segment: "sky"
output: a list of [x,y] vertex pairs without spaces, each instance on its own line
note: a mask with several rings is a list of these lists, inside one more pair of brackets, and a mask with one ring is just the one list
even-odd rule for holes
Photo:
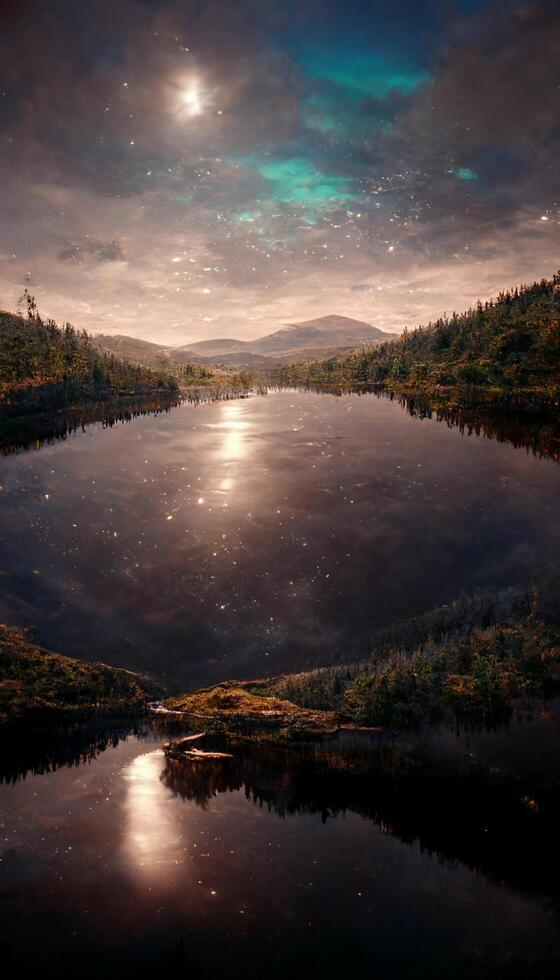
[[35,295],[41,313],[97,333],[122,333],[170,345],[213,337],[256,338],[290,323],[330,314],[353,316],[388,331],[400,331],[494,294],[508,285],[549,275],[560,266],[560,1],[519,3],[506,0],[205,0],[0,0],[0,308],[14,309],[25,287]]

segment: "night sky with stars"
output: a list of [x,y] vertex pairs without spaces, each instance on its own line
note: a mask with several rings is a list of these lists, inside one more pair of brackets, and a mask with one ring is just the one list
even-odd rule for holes
[[0,73],[0,306],[12,310],[25,286],[35,295],[41,312],[93,332],[123,333],[172,345],[210,337],[254,338],[292,322],[333,313],[350,315],[392,332],[462,307],[513,283],[551,274],[560,264],[560,3],[468,0],[207,0],[1,0]]

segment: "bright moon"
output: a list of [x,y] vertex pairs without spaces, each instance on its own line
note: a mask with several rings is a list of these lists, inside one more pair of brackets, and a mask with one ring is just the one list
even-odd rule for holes
[[202,106],[199,92],[197,86],[194,84],[187,89],[185,89],[182,95],[182,100],[184,104],[188,109],[191,115],[196,115],[202,113]]

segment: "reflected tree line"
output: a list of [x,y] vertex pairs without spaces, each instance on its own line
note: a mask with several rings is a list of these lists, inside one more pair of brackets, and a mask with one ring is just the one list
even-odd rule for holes
[[[204,809],[221,794],[242,791],[254,807],[265,808],[283,819],[305,814],[317,816],[323,821],[351,812],[378,825],[380,831],[452,864],[457,862],[501,885],[505,884],[543,901],[552,909],[560,911],[560,853],[557,847],[557,830],[560,813],[560,774],[554,762],[559,729],[553,710],[542,721],[517,726],[522,738],[521,758],[539,753],[539,766],[518,766],[512,750],[512,764],[491,765],[492,751],[470,754],[470,740],[445,729],[429,737],[341,733],[331,738],[290,745],[269,741],[228,740],[227,747],[233,758],[195,762],[167,755],[160,779],[175,796]],[[61,768],[86,765],[130,736],[157,743],[185,733],[180,720],[145,719],[138,722],[101,723],[47,730],[4,733],[0,739],[0,782],[14,784],[31,774],[46,774]],[[488,733],[477,738],[492,739]]]
[[53,413],[20,417],[0,422],[0,455],[7,455],[20,451],[37,449],[61,441],[78,432],[84,433],[89,426],[98,424],[108,429],[119,423],[129,423],[141,416],[167,413],[185,402],[194,406],[212,401],[236,399],[243,396],[242,391],[205,387],[200,389],[194,388],[182,394],[173,393],[160,394],[156,397],[122,398],[117,400],[98,402]]
[[461,435],[485,438],[526,450],[536,456],[560,462],[560,417],[552,417],[549,413],[527,415],[513,411],[506,413],[491,413],[473,408],[443,405],[437,403],[425,395],[410,395],[386,390],[377,385],[364,384],[347,387],[326,386],[319,384],[303,384],[283,385],[277,383],[268,387],[267,391],[298,390],[341,398],[347,396],[374,397],[396,402],[412,417],[420,420],[433,419],[453,429],[458,428]]
[[[153,397],[121,398],[117,400],[98,402],[51,413],[14,418],[0,423],[0,456],[23,450],[37,449],[68,437],[97,423],[108,429],[120,422],[131,422],[143,415],[155,415],[166,413],[183,403],[198,405],[211,401],[236,399],[246,396],[247,389],[206,387],[192,389],[180,394],[170,392]],[[351,390],[326,389],[319,386],[302,386],[302,390],[339,397],[346,395],[373,396],[396,401],[411,416],[421,420],[433,418],[451,428],[458,428],[462,435],[486,438],[509,444],[538,456],[560,462],[560,421],[545,417],[525,417],[513,414],[492,416],[467,409],[435,407],[426,397],[402,395],[365,386],[359,386]],[[262,394],[271,389],[261,387],[257,390]]]
[[0,783],[16,784],[30,775],[43,775],[65,767],[78,767],[90,763],[108,748],[113,748],[133,734],[140,736],[147,729],[144,723],[121,722],[83,725],[51,727],[44,729],[25,727],[3,731],[0,735]]
[[62,723],[58,726],[36,727],[25,725],[7,727],[0,732],[0,784],[15,784],[31,775],[43,775],[68,767],[78,767],[89,764],[108,749],[117,747],[119,743],[131,737],[144,740],[152,740],[159,744],[162,740],[183,733],[183,726],[173,719],[156,719],[144,717],[113,720],[101,720],[70,725]]
[[388,397],[391,401],[395,400],[413,417],[420,419],[435,419],[446,424],[450,428],[458,428],[461,435],[483,437],[502,443],[508,443],[519,449],[524,449],[536,456],[551,459],[560,463],[560,420],[547,417],[527,419],[513,413],[506,415],[489,416],[468,409],[434,407],[427,398],[416,396],[410,396],[378,392],[378,397]]
[[560,782],[557,774],[541,771],[539,775],[511,776],[463,758],[444,765],[399,740],[382,737],[364,751],[363,745],[318,744],[293,748],[264,743],[235,745],[233,760],[195,763],[169,757],[161,779],[176,796],[204,808],[220,794],[242,790],[255,807],[263,807],[283,818],[301,814],[319,815],[323,821],[349,811],[375,823],[381,831],[450,863],[458,862],[492,880],[543,898],[556,911],[560,910],[560,854],[557,847],[557,827],[560,814]]

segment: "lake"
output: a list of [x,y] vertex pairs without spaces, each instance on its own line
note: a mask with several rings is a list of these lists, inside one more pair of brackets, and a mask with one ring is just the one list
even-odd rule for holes
[[[51,424],[50,440],[0,459],[0,620],[29,627],[37,641],[62,653],[153,672],[175,687],[190,687],[229,677],[262,676],[365,655],[377,630],[481,588],[519,585],[556,572],[560,554],[560,468],[554,459],[512,444],[524,440],[496,428],[501,441],[407,413],[397,401],[371,394],[339,397],[300,391],[274,391],[265,396],[195,405],[185,403],[166,412],[89,425],[68,434],[62,424]],[[560,446],[550,433],[548,448]],[[32,435],[20,443],[34,446]]]
[[[0,959],[8,976],[158,977],[169,972],[192,978],[257,977],[369,975],[385,980],[557,977],[560,970],[558,808],[549,807],[560,745],[560,714],[500,732],[458,735],[443,729],[396,740],[380,738],[363,756],[353,745],[331,744],[296,748],[234,745],[232,761],[191,765],[166,759],[161,747],[165,733],[146,726],[140,733],[77,730],[59,736],[50,747],[43,736],[35,745],[0,746],[0,818],[2,829],[0,872]],[[527,759],[536,763],[537,776],[527,776]]]
[[[182,731],[155,721],[111,728],[101,723],[0,739],[0,962],[10,977],[155,977],[170,974],[192,978],[364,975],[384,980],[522,980],[533,975],[552,980],[560,974],[560,853],[556,842],[560,807],[560,708],[554,705],[498,731],[460,732],[441,727],[401,735],[339,736],[298,746],[233,742],[231,760],[193,765],[166,756],[162,744]],[[554,427],[535,436],[497,422],[475,433],[415,414],[388,397],[277,391],[240,400],[142,409],[76,413],[0,427],[0,446],[14,451],[0,459],[0,618],[30,628],[37,639],[59,652],[150,671],[178,689],[232,676],[258,676],[365,655],[378,630],[475,590],[523,585],[557,573],[560,550],[558,439]]]

